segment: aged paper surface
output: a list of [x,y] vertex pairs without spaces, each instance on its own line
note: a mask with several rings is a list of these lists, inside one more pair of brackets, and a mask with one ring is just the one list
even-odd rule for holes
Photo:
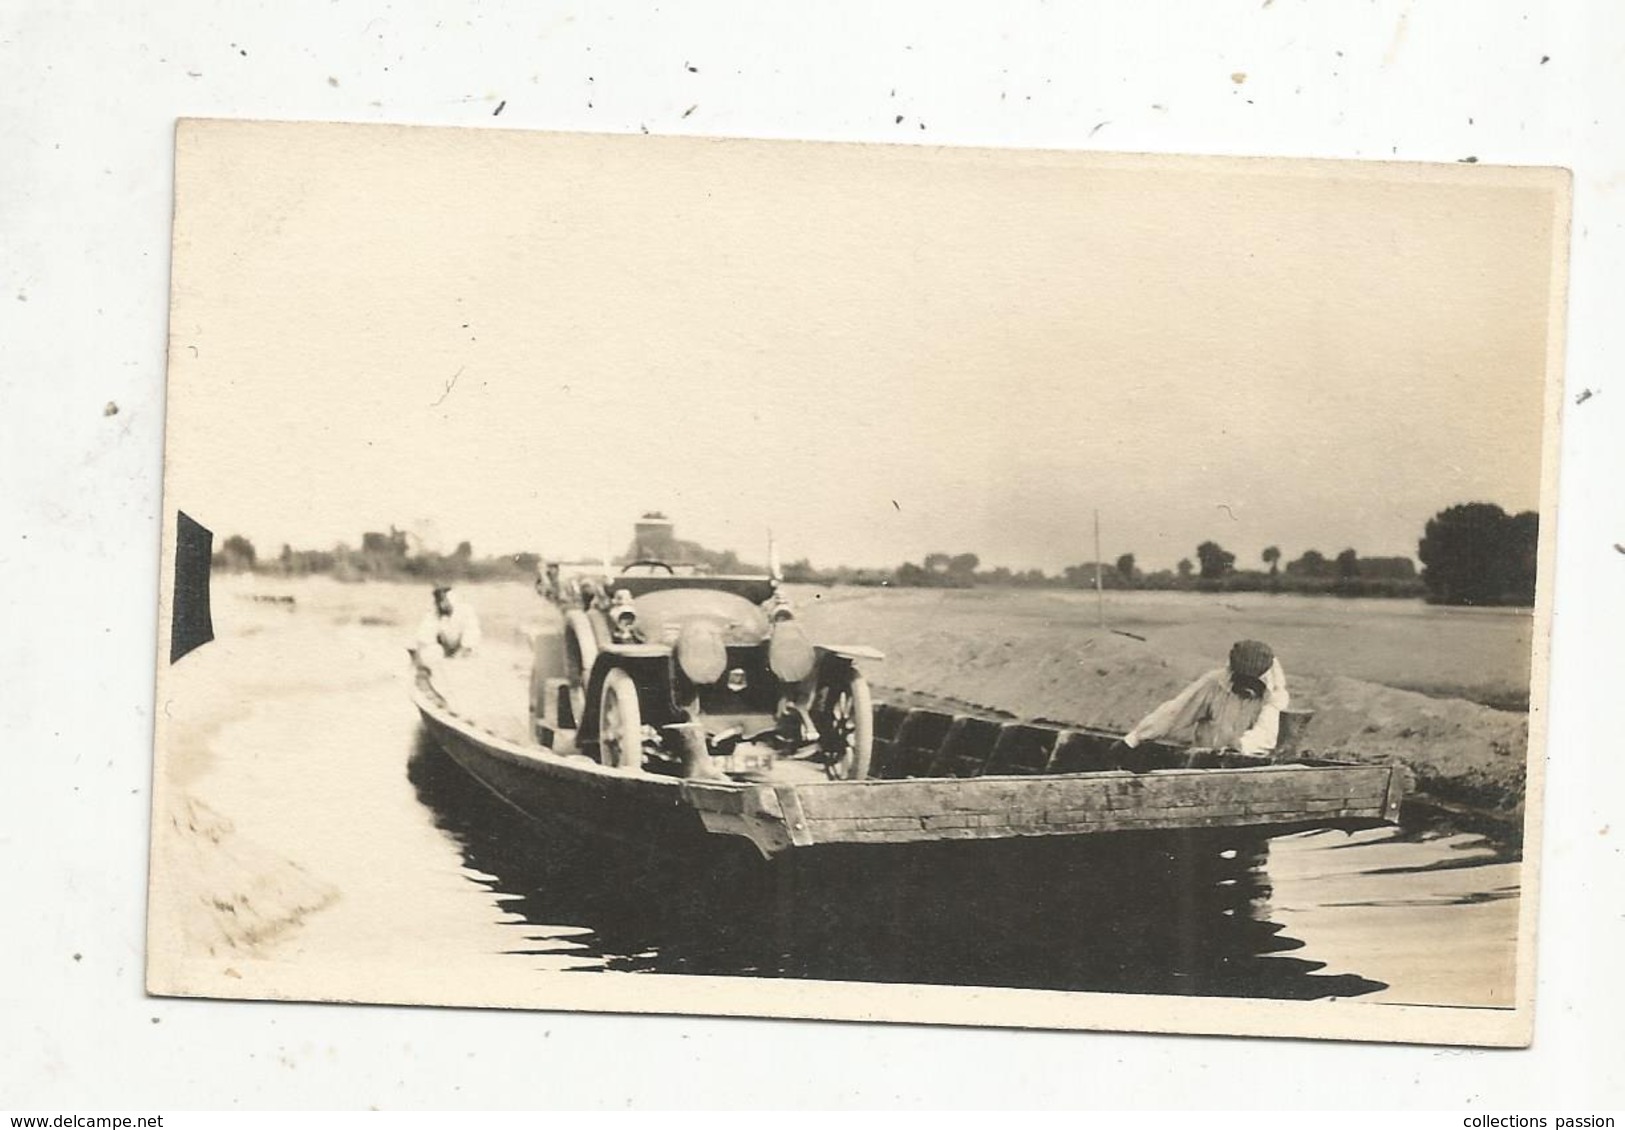
[[[1516,1044],[1530,1031],[1568,184],[1557,170],[1123,156],[186,121],[178,145],[148,987],[163,994]],[[1227,851],[1236,868],[1190,878],[1159,841],[1131,838],[1083,856],[893,858],[846,844],[810,876],[755,858],[721,874],[676,855],[653,823],[609,845],[590,826],[542,827],[485,794],[420,723],[407,653],[436,585],[451,578],[485,622],[479,657],[441,682],[495,749],[524,742],[531,647],[560,623],[533,583],[537,561],[623,559],[634,519],[659,507],[683,540],[762,565],[770,527],[803,622],[826,642],[884,645],[885,661],[859,660],[880,698],[1121,732],[1241,638],[1270,639],[1312,724],[1304,743],[1327,758],[1407,766],[1414,799],[1399,827],[1310,830]],[[1423,603],[1421,580],[1397,570],[1433,518],[1471,502],[1539,515],[1540,583],[1533,608]],[[213,530],[212,640],[170,662],[177,511]],[[1205,804],[1229,777],[1211,777],[1180,803]],[[937,797],[963,809],[968,785]],[[959,903],[935,885],[951,870]]]

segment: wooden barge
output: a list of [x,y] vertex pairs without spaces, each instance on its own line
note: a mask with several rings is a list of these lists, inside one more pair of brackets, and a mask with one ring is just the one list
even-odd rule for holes
[[1069,837],[1093,841],[1123,833],[1229,832],[1251,840],[1321,828],[1355,830],[1397,823],[1405,784],[1402,768],[1277,755],[1270,759],[1152,744],[1113,753],[1116,733],[1007,720],[939,709],[880,703],[874,708],[872,772],[863,780],[830,779],[818,766],[789,762],[761,775],[695,779],[606,765],[592,757],[501,737],[455,711],[454,706],[421,687],[412,695],[429,734],[456,763],[505,802],[531,816],[562,820],[620,839],[675,846],[726,838],[748,843],[768,859],[840,844],[883,851],[896,845]]

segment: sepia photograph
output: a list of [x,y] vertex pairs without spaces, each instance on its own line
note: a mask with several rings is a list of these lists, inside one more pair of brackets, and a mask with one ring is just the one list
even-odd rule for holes
[[159,996],[717,1015],[1521,1046],[1531,1032],[1570,186],[1558,168],[1260,159],[186,119],[177,131],[146,985]]

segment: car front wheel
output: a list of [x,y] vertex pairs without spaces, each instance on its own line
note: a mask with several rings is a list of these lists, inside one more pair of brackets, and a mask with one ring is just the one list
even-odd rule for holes
[[643,761],[643,728],[636,684],[625,670],[616,669],[609,672],[604,682],[599,713],[599,737],[600,763],[615,768],[641,770]]
[[820,721],[822,744],[827,754],[826,771],[831,779],[853,781],[868,779],[873,749],[873,708],[871,692],[866,679],[856,671],[851,671],[844,680],[824,688],[824,708]]

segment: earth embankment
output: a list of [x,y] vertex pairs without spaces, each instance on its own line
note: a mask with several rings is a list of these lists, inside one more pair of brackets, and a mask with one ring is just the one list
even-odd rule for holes
[[[1430,657],[1437,649],[1437,615],[1415,616],[1408,642],[1391,623],[1374,624],[1371,633],[1393,654],[1380,656],[1359,633],[1361,610],[1342,600],[1244,608],[1188,600],[1182,614],[1117,606],[1103,631],[1091,603],[1023,592],[992,599],[984,592],[809,590],[798,595],[807,621],[818,640],[871,644],[888,655],[869,672],[876,687],[937,697],[1023,717],[1124,731],[1199,675],[1224,663],[1230,638],[1255,637],[1272,640],[1288,674],[1293,709],[1315,712],[1303,746],[1323,755],[1368,762],[1401,762],[1415,774],[1418,792],[1435,801],[1469,809],[1510,825],[1522,819],[1530,715],[1337,673],[1336,665],[1372,672],[1386,661],[1395,682],[1427,683],[1434,670],[1453,664],[1442,681],[1459,684],[1473,655]],[[1508,660],[1496,652],[1479,657],[1482,671],[1500,664],[1488,678],[1516,679],[1516,652]],[[1507,636],[1499,651],[1520,646],[1515,634],[1486,621],[1468,628]],[[1412,613],[1373,600],[1370,614],[1391,618]]]

